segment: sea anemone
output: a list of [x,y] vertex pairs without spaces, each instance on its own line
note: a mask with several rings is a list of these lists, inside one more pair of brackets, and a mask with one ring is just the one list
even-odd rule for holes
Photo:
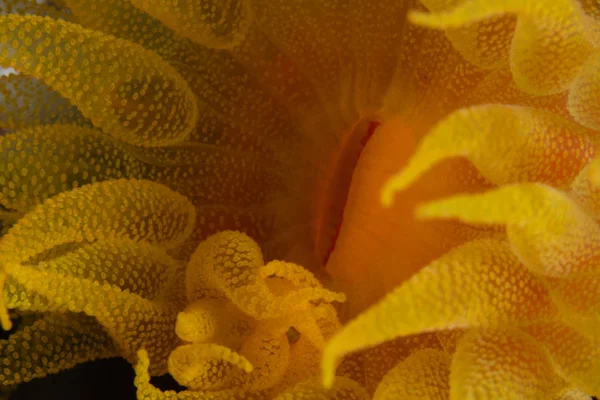
[[[600,392],[600,273],[600,160],[597,156],[600,113],[600,11],[595,0],[62,0],[43,3],[5,0],[0,6],[0,64],[17,72],[0,78],[0,245],[0,322],[11,333],[0,344],[0,385],[7,388],[99,358],[121,356],[134,366],[138,399],[498,399],[586,399]],[[162,390],[151,383],[150,376],[168,373],[186,390]]]

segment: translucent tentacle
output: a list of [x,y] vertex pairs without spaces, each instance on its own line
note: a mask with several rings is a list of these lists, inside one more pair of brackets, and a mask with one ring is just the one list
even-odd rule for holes
[[548,323],[535,325],[524,329],[547,349],[554,363],[557,372],[566,380],[576,387],[593,394],[600,392],[600,383],[597,378],[600,373],[600,341],[596,338],[597,331],[591,336],[586,336],[559,322]]
[[170,353],[168,362],[169,372],[179,383],[193,390],[209,391],[223,389],[226,385],[231,383],[233,373],[237,372],[238,369],[246,373],[251,373],[253,369],[252,365],[246,358],[226,347],[213,344],[190,344],[180,346]]
[[[138,8],[130,0],[63,0],[80,24],[89,28],[99,31],[142,45],[147,49],[155,52],[163,59],[171,63],[175,61],[193,64],[201,59],[199,55],[195,53],[196,48],[188,41],[166,26],[160,21]],[[148,29],[139,29],[142,25]]]
[[286,335],[283,334],[258,331],[245,341],[240,353],[252,364],[253,368],[252,372],[248,374],[238,374],[234,377],[233,382],[236,389],[251,391],[265,390],[274,386],[282,379],[290,362],[290,346]]
[[518,184],[503,187],[478,195],[462,195],[429,203],[419,208],[418,213],[423,218],[458,218],[462,221],[471,223],[498,224],[506,225],[508,236],[514,251],[528,268],[535,273],[548,276],[567,276],[573,274],[596,274],[600,255],[600,229],[595,221],[588,216],[582,208],[565,193],[544,185],[536,184]]
[[96,359],[115,356],[116,352],[113,346],[111,338],[104,332],[96,320],[81,314],[59,314],[49,313],[36,320],[33,324],[21,328],[5,340],[0,340],[0,358],[4,360],[0,375],[0,385],[4,386],[24,382],[72,367],[79,363]]
[[[301,90],[301,100],[308,100],[320,105],[332,117],[319,119],[314,117],[316,121],[322,120],[324,124],[330,124],[338,118],[339,106],[336,102],[341,90],[339,77],[342,69],[351,67],[340,62],[347,50],[340,46],[336,46],[337,41],[332,38],[348,28],[342,25],[339,32],[335,31],[324,21],[333,14],[339,16],[344,13],[340,10],[341,5],[332,3],[323,8],[320,3],[286,3],[286,7],[281,7],[283,3],[266,0],[252,0],[257,25],[261,27],[259,32],[264,32],[262,37],[252,31],[247,44],[253,47],[258,47],[255,43],[257,39],[266,36],[276,50],[270,50],[269,54],[277,51],[299,64],[288,67],[294,80],[294,84],[300,86],[308,86],[294,91]],[[289,82],[282,81],[280,85],[291,86]],[[239,52],[248,52],[246,48],[240,48]],[[245,54],[244,60],[250,58]],[[304,108],[313,106],[307,104]],[[293,70],[303,68],[297,72]],[[348,41],[348,36],[343,38]]]
[[567,186],[594,156],[596,147],[592,132],[582,128],[571,121],[548,112],[532,108],[500,105],[482,105],[459,110],[451,114],[436,125],[424,139],[406,167],[387,182],[382,191],[382,203],[387,206],[391,205],[395,193],[403,190],[435,165],[446,159],[456,157],[467,157],[487,179],[496,184],[503,184],[529,181],[547,183],[559,187]]
[[290,354],[289,344],[286,336],[281,334],[272,334],[266,331],[258,331],[245,341],[239,353],[234,352],[227,348],[212,344],[195,344],[181,346],[173,352],[169,358],[169,370],[179,382],[199,390],[199,396],[214,393],[235,393],[242,396],[246,393],[250,394],[268,389],[276,385],[282,378],[288,366]]
[[[153,53],[126,41],[96,32],[68,22],[35,16],[14,15],[0,16],[0,34],[7,36],[6,42],[19,43],[14,48],[4,44],[0,56],[0,62],[39,79],[66,98],[76,104],[79,110],[97,126],[124,141],[143,146],[155,146],[181,141],[188,136],[197,119],[197,107],[196,100],[187,84],[175,70]],[[59,39],[53,43],[43,39],[47,32],[54,32]],[[31,38],[31,44],[25,46],[17,38],[24,35]],[[54,72],[58,64],[61,68],[58,76]],[[91,65],[87,60],[97,60]],[[74,47],[71,42],[79,44]]]
[[[86,184],[109,179],[116,179],[140,174],[140,166],[132,156],[127,153],[127,146],[112,140],[97,129],[69,125],[58,124],[54,125],[35,126],[19,130],[14,133],[0,137],[0,203],[6,207],[24,212],[29,210],[48,198],[63,192]],[[111,160],[106,159],[107,154],[111,154]]]
[[596,100],[600,94],[600,59],[600,52],[597,52],[586,61],[570,89],[567,106],[569,111],[577,121],[583,125],[596,130],[600,129],[600,107]]
[[[28,128],[0,137],[0,204],[11,209],[27,211],[47,198],[62,192],[94,182],[123,178],[147,179],[165,185],[185,196],[198,207],[218,204],[222,212],[231,207],[244,210],[249,206],[262,203],[276,184],[277,180],[262,163],[260,158],[250,154],[243,154],[214,146],[187,142],[181,145],[156,148],[141,148],[128,145],[105,135],[100,130],[71,125],[56,124]],[[220,170],[221,165],[231,165],[224,171]]]
[[275,260],[277,261],[271,261],[264,266],[260,268],[260,272],[263,279],[272,276],[283,278],[287,280],[297,287],[303,287],[322,288],[322,284],[317,280],[313,274],[308,271],[303,267],[293,263]]
[[[331,292],[321,287],[302,287],[296,290],[292,290],[280,296],[275,295],[269,288],[261,271],[263,260],[261,251],[257,244],[246,235],[239,232],[226,231],[212,236],[205,240],[198,248],[192,257],[186,273],[186,283],[188,299],[193,300],[198,298],[224,296],[231,300],[240,310],[258,319],[275,318],[281,317],[291,312],[309,308],[309,302],[321,300],[327,302],[344,300],[345,296]],[[314,278],[307,278],[307,272],[303,274],[302,280],[314,283]],[[296,270],[295,275],[290,272],[290,278],[298,280],[300,272]]]
[[453,329],[455,330],[437,331],[436,335],[441,345],[445,352],[452,355],[455,351],[458,343],[467,330],[461,329]]
[[[324,343],[317,343],[314,337],[319,336],[323,341],[329,339],[341,326],[335,310],[331,304],[321,304],[315,308],[313,313],[318,331],[307,331],[306,326],[298,327],[292,325],[294,329],[289,330],[286,334],[290,343],[290,363],[282,380],[278,385],[282,388],[286,388],[319,374],[319,365]],[[343,376],[358,381],[364,381],[363,376],[363,367],[362,360],[358,361],[347,358],[342,366],[338,369],[338,376]]]
[[562,391],[566,384],[555,372],[550,358],[541,345],[532,337],[522,332],[515,330],[503,330],[481,331],[474,330],[466,335],[460,342],[452,360],[450,380],[450,400],[456,400],[482,398],[513,398],[532,399],[551,398],[556,394]]
[[[10,286],[2,293],[9,306],[40,311],[53,310],[80,312],[96,317],[111,334],[123,355],[131,359],[140,343],[145,343],[154,354],[162,354],[157,360],[165,360],[172,346],[177,343],[174,329],[178,297],[164,291],[174,283],[169,280],[161,282],[151,282],[153,274],[144,274],[149,283],[162,297],[161,302],[152,302],[138,295],[125,292],[116,286],[126,286],[123,277],[114,277],[115,286],[91,279],[93,268],[84,272],[76,269],[77,259],[88,247],[83,247],[42,264],[47,269],[18,265],[50,249],[74,242],[90,242],[123,238],[138,242],[152,243],[167,248],[178,245],[190,234],[195,218],[195,209],[185,198],[158,184],[142,181],[110,181],[88,186],[62,194],[50,199],[22,218],[0,242],[2,257],[2,272],[9,274]],[[165,262],[168,270],[174,271],[179,267],[166,256],[155,252],[152,256],[154,262]],[[166,365],[157,365],[155,371],[165,370]],[[171,274],[173,282],[179,276]],[[102,245],[96,242],[92,247]]]
[[23,262],[53,247],[72,242],[94,241],[100,239],[109,239],[123,237],[138,241],[143,241],[159,245],[164,248],[178,247],[191,234],[196,215],[195,207],[185,198],[162,185],[148,181],[126,180],[114,180],[85,186],[56,196],[47,200],[23,217],[0,241],[0,252],[3,262]]
[[517,14],[517,23],[510,49],[510,66],[516,83],[523,91],[537,95],[548,95],[566,90],[580,71],[581,67],[593,50],[592,36],[584,14],[577,1],[569,0],[508,0],[502,1],[468,0],[449,10],[428,14],[414,11],[409,17],[416,24],[439,29],[459,28],[491,18],[509,14]]
[[88,119],[82,116],[78,109],[58,93],[33,77],[20,74],[13,74],[0,77],[0,124],[3,128],[12,130],[34,125],[60,123],[73,123],[79,125],[92,126]]
[[552,298],[561,310],[563,315],[563,319],[580,331],[592,337],[596,336],[600,330],[600,276],[597,275],[589,276],[584,275],[559,279],[547,278],[545,281]]
[[[173,328],[176,317],[176,306],[165,302],[154,302],[132,293],[127,293],[115,287],[85,279],[44,271],[39,271],[31,267],[13,265],[7,267],[7,273],[27,290],[44,296],[50,304],[60,306],[66,311],[84,313],[97,319],[114,340],[120,355],[132,361],[137,350],[146,346],[160,364],[153,367],[155,371],[165,371],[167,356],[177,342]],[[26,304],[18,304],[20,310],[26,309]]]
[[3,0],[0,4],[0,14],[14,14],[25,15],[29,14],[43,16],[48,16],[57,19],[63,19],[68,21],[72,20],[72,17],[68,11],[61,7],[56,7],[56,4],[47,4],[50,3],[55,3],[50,1],[46,2],[29,1],[15,0]]
[[[172,66],[187,82],[197,99],[199,116],[196,126],[190,133],[190,140],[202,143],[260,153],[266,158],[285,159],[284,146],[288,146],[293,129],[285,110],[277,106],[263,85],[258,85],[247,71],[254,67],[260,75],[264,73],[262,66],[257,67],[257,51],[265,51],[272,58],[271,46],[265,50],[264,34],[257,48],[243,48],[247,68],[235,59],[243,57],[239,48],[232,54],[197,45],[166,26],[160,19],[164,17],[164,13],[155,18],[135,6],[128,0],[66,0],[68,4],[84,26],[142,45],[155,52]],[[272,86],[275,73],[265,78]],[[148,29],[138,29],[141,25]]]
[[274,400],[368,400],[369,396],[365,389],[361,387],[358,383],[348,378],[342,377],[337,377],[335,383],[332,388],[328,389],[323,388],[323,387],[317,378],[311,378],[299,383],[276,396]]
[[[542,282],[525,269],[513,253],[508,243],[490,239],[470,242],[446,254],[423,269],[377,304],[347,324],[330,340],[325,349],[322,364],[325,384],[330,386],[337,361],[346,354],[372,346],[394,338],[428,331],[483,326],[498,326],[508,322],[526,324],[532,321],[556,318],[557,312]],[[522,283],[518,286],[514,285],[515,280]]]
[[212,342],[232,348],[240,348],[243,341],[252,331],[256,323],[248,316],[243,313],[226,299],[205,299],[198,300],[188,305],[183,311],[178,314],[175,329],[178,336],[184,341],[194,343],[201,343]]
[[573,117],[566,108],[568,92],[564,92],[546,96],[531,96],[521,91],[516,85],[509,70],[503,69],[498,69],[484,76],[477,84],[475,88],[466,94],[464,105],[481,104],[508,104],[518,106],[533,107],[537,109],[551,111],[554,115],[569,119]]
[[7,276],[3,267],[0,271],[0,326],[3,330],[7,331],[11,329],[13,325],[10,316],[6,302],[4,292],[6,283]]
[[576,388],[566,388],[559,391],[554,395],[553,400],[589,400],[591,396],[583,391]]
[[[472,23],[456,28],[449,28],[445,30],[447,36],[456,50],[468,61],[482,68],[491,69],[500,68],[508,65],[509,52],[511,40],[515,29],[516,19],[513,15],[500,15]],[[461,0],[421,0],[421,3],[425,5],[432,13],[439,13],[445,11],[460,4]]]
[[442,351],[433,349],[424,349],[413,354],[401,362],[388,372],[379,385],[374,395],[373,400],[392,400],[396,399],[411,400],[419,400],[423,398],[442,400],[449,398],[449,391],[450,363],[451,359],[447,354]]
[[589,177],[590,181],[594,188],[596,188],[600,187],[600,157],[592,161],[589,166]]
[[158,247],[142,242],[136,242],[127,238],[98,241],[81,247],[67,254],[48,261],[35,264],[36,269],[82,278],[109,284],[150,299],[159,296],[173,279],[175,270],[182,267],[181,263],[174,260]]
[[591,217],[597,220],[600,220],[600,158],[595,158],[587,164],[572,183],[569,194],[584,208]]
[[169,0],[132,0],[133,4],[164,23],[179,34],[207,47],[222,48],[231,48],[238,44],[244,37],[246,32],[253,20],[253,16],[250,7],[250,0],[229,0],[222,2],[211,0],[204,0],[192,2],[184,2]]
[[397,338],[361,352],[362,356],[365,382],[365,386],[369,393],[375,393],[379,388],[383,378],[397,365],[416,352],[426,349],[437,350],[441,350],[440,342],[437,337],[436,333],[427,333]]
[[146,350],[140,349],[137,354],[138,361],[135,366],[136,377],[134,382],[137,389],[137,396],[138,400],[230,400],[234,398],[237,400],[264,400],[266,394],[262,392],[249,392],[243,393],[233,390],[226,390],[209,392],[201,391],[192,391],[188,390],[180,392],[170,391],[162,391],[151,384],[148,369],[150,365],[150,360]]
[[[235,286],[231,286],[225,289],[230,290],[240,287],[258,285],[258,274],[253,273],[263,264],[262,254],[258,245],[249,237],[239,232],[223,232],[209,237],[199,245],[191,259],[186,272],[186,279],[187,297],[190,302],[207,297],[225,297],[219,284],[213,281],[218,280],[218,274],[226,275],[236,273]],[[258,286],[265,292],[267,287]],[[245,304],[243,309],[247,309],[249,305]]]

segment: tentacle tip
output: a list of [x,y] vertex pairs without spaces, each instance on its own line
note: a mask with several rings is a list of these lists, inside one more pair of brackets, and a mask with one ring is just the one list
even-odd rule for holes
[[146,350],[143,348],[141,348],[137,353],[139,357],[144,358],[148,358],[148,354]]
[[446,217],[450,216],[445,213],[440,212],[439,207],[437,207],[437,202],[429,202],[420,205],[416,208],[415,213],[415,217],[422,220],[438,218]]
[[380,193],[380,202],[384,208],[390,208],[393,204],[394,198],[397,193],[405,191],[408,188],[416,181],[432,166],[436,164],[435,160],[429,163],[421,165],[417,165],[412,163],[391,177],[384,183]]
[[594,161],[591,165],[588,174],[588,178],[592,186],[597,188],[600,187],[600,158],[598,161]]
[[[4,308],[4,309],[0,310],[0,325],[4,331],[9,331],[13,328],[13,324],[10,318],[8,311]],[[4,307],[1,304],[0,307]]]
[[138,357],[137,365],[142,368],[146,368],[149,364],[149,356],[147,350],[146,350],[142,348],[137,351],[137,359]]
[[334,300],[338,302],[338,303],[342,303],[346,302],[347,298],[346,294],[342,293],[336,293],[336,296]]
[[6,278],[6,273],[1,273],[0,276],[0,326],[3,330],[7,331],[11,330],[13,326],[8,310],[5,305],[3,297],[3,291]]
[[384,185],[381,191],[380,196],[380,204],[385,208],[391,208],[394,202],[394,198],[397,191],[402,190],[393,182],[389,182]]
[[324,365],[322,375],[322,385],[327,389],[331,389],[333,386],[335,375],[334,377],[334,372],[332,366],[326,365]]
[[435,16],[430,13],[414,10],[409,10],[407,17],[410,22],[416,25],[433,28],[437,28],[435,21]]
[[338,363],[338,355],[332,349],[330,342],[324,349],[322,359],[321,358],[322,383],[325,388],[329,389],[333,387],[335,379],[336,367]]
[[247,360],[243,360],[246,362],[243,362],[242,367],[242,368],[246,373],[250,373],[253,372],[254,368],[254,366]]

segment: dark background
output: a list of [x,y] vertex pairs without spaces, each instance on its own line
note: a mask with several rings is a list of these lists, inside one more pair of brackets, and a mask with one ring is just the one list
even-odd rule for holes
[[[79,365],[72,369],[41,379],[37,379],[21,385],[11,396],[9,400],[53,400],[57,399],[68,400],[136,400],[135,389],[133,385],[134,373],[132,366],[122,359],[116,359],[100,360]],[[164,390],[180,390],[181,388],[175,383],[169,375],[152,379],[152,383]],[[592,400],[598,400],[595,396]]]
[[[113,358],[81,364],[69,370],[44,378],[38,379],[22,384],[10,395],[10,400],[136,400],[136,392],[133,383],[135,374],[132,366],[122,358]],[[164,390],[183,390],[170,376],[165,376],[152,378],[151,383]]]
[[135,387],[133,386],[134,370],[125,360],[115,358],[81,364],[69,370],[41,379],[36,379],[27,383],[19,385],[16,391],[11,394],[10,400],[52,400],[56,399],[67,400],[136,400]]

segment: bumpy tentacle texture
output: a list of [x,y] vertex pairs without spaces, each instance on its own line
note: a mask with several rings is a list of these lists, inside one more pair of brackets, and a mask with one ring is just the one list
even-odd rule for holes
[[[519,1],[515,0],[501,1],[467,0],[450,9],[437,11],[429,15],[421,13],[412,13],[412,19],[416,24],[442,29],[468,27],[490,18],[506,15],[516,15],[517,21],[508,51],[510,67],[517,85],[525,91],[533,94],[544,95],[560,92],[568,88],[580,71],[582,65],[594,50],[595,42],[589,21],[578,3],[570,0],[541,0]],[[469,36],[477,38],[486,32],[484,28]],[[499,58],[505,56],[502,51],[497,51],[494,58]],[[491,44],[482,41],[479,46],[486,48]],[[506,35],[498,40],[510,39],[510,35]]]
[[[289,385],[297,382],[297,372],[289,366],[307,356],[293,349],[298,343],[290,344],[288,333],[291,329],[309,342],[303,351],[317,353],[332,332],[326,324],[339,324],[330,302],[344,300],[344,296],[325,290],[310,272],[294,264],[276,261],[263,265],[263,256],[257,243],[243,233],[226,231],[207,238],[196,250],[186,268],[185,281],[188,305],[178,316],[175,330],[181,339],[188,343],[177,348],[169,355],[169,371],[176,380],[201,398],[229,398],[226,396],[265,396],[278,388],[282,379]],[[143,399],[169,398],[171,394],[160,394],[145,381],[138,382],[138,396]],[[347,385],[339,388],[346,394],[364,393],[359,385],[348,379]],[[313,357],[303,366],[315,373],[318,367],[318,357]],[[299,386],[289,393],[309,394],[311,390],[323,390],[322,389]],[[192,394],[183,391],[178,398],[184,398]]]
[[7,130],[13,130],[29,126],[41,125],[57,123],[71,123],[79,125],[90,125],[89,121],[66,99],[56,92],[33,77],[25,75],[10,74],[10,75],[0,77],[0,124]]
[[238,44],[244,37],[252,21],[252,16],[248,0],[234,0],[218,1],[214,0],[188,1],[182,2],[170,0],[132,0],[133,5],[147,12],[181,35],[194,41],[215,48],[231,48]]
[[[392,369],[379,385],[374,398],[409,397],[418,394],[442,399],[517,398],[582,398],[598,391],[596,379],[590,377],[598,366],[594,342],[599,331],[596,282],[600,233],[598,225],[597,134],[594,118],[598,93],[594,92],[597,51],[597,23],[576,2],[524,1],[423,1],[433,13],[413,12],[410,19],[417,24],[444,30],[454,45],[468,60],[484,68],[501,70],[506,60],[518,89],[537,95],[567,92],[566,113],[554,114],[531,106],[490,104],[463,108],[445,117],[429,131],[403,169],[385,182],[381,192],[381,204],[390,208],[400,195],[446,160],[466,157],[487,180],[500,187],[482,193],[464,194],[430,202],[416,209],[418,219],[455,219],[471,225],[504,226],[507,239],[489,239],[467,242],[431,263],[368,310],[347,324],[326,346],[323,361],[325,385],[333,383],[333,372],[342,356],[408,335],[436,330],[445,352],[430,350],[415,353]],[[517,16],[514,34],[508,17]],[[490,35],[510,30],[511,35]],[[490,90],[487,81],[479,90]],[[563,58],[566,53],[572,54],[567,63]]]
[[[114,180],[82,187],[51,198],[28,213],[15,224],[0,242],[4,306],[22,311],[45,312],[66,312],[70,315],[84,314],[95,318],[107,335],[105,342],[113,342],[119,354],[132,360],[139,346],[145,346],[160,360],[164,360],[176,342],[173,330],[177,311],[181,306],[178,283],[181,279],[181,265],[164,251],[179,246],[191,233],[195,219],[195,208],[187,199],[161,185],[147,181]],[[93,357],[98,351],[92,346],[87,355],[70,355],[75,361]],[[74,333],[56,328],[58,337],[63,341]],[[92,341],[94,332],[77,331],[87,342]],[[165,361],[153,367],[155,371],[165,370]],[[15,375],[19,370],[4,370],[6,375]],[[5,319],[3,323],[7,329],[11,324]],[[52,323],[41,320],[42,327]],[[56,371],[57,365],[53,364],[49,371]],[[30,371],[23,379],[32,379]],[[49,372],[36,370],[36,375]],[[22,331],[21,335],[32,335]]]
[[398,398],[415,400],[424,396],[431,399],[444,399],[448,397],[449,385],[450,357],[445,352],[433,349],[426,349],[416,352],[390,370],[381,382],[374,395],[374,399],[379,400],[398,399]]
[[[39,4],[33,0],[0,0],[0,64],[17,72],[0,78],[0,318],[3,329],[20,320],[0,343],[0,391],[96,358],[120,356],[135,366],[138,399],[358,400],[417,399],[585,399],[599,394],[600,266],[600,11],[595,0],[54,0]],[[149,377],[169,372],[184,391],[162,391]]]
[[[30,15],[12,15],[0,16],[0,33],[5,39],[0,47],[0,63],[39,79],[70,101],[76,103],[79,110],[97,126],[124,141],[146,146],[161,145],[176,142],[188,136],[197,119],[196,101],[188,85],[175,70],[153,53],[131,43],[101,34],[76,24]],[[53,43],[46,36],[46,32],[54,32],[60,40]],[[18,39],[27,36],[27,45],[20,45]],[[58,76],[53,71],[59,67],[61,72]]]
[[[93,318],[80,314],[69,314],[47,313],[38,318],[30,325],[22,328],[7,339],[0,341],[0,350],[3,360],[7,360],[3,366],[3,372],[0,376],[1,385],[10,385],[64,370],[84,361],[113,356],[117,354],[110,336],[104,332],[101,325]],[[38,364],[42,359],[47,361],[45,367],[33,369],[29,366]]]

